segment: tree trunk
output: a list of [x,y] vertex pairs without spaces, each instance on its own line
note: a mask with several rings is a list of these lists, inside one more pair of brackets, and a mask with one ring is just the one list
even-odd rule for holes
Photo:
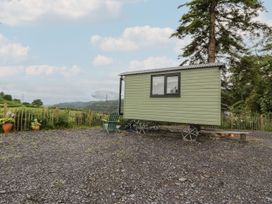
[[216,25],[215,26],[216,22],[216,4],[214,3],[210,6],[209,10],[210,18],[210,29],[209,38],[208,55],[208,63],[215,63],[216,57],[216,33],[215,29]]

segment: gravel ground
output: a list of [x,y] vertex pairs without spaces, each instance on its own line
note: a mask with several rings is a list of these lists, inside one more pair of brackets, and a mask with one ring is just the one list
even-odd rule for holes
[[221,203],[272,203],[272,133],[256,132],[252,133],[248,143],[242,144],[235,140],[223,139],[202,139],[202,142],[184,142],[178,135],[168,133],[141,135],[130,133],[123,133],[108,135],[99,129],[87,129],[83,130],[64,130],[14,133],[7,136],[0,135],[0,203],[109,203]]

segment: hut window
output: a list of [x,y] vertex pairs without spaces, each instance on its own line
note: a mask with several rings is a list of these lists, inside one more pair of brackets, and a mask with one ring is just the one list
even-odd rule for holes
[[151,77],[151,97],[159,97],[164,96],[162,97],[180,96],[180,73],[170,73],[172,74],[153,75]]
[[152,79],[152,95],[156,96],[157,94],[157,96],[160,95],[164,95],[164,76],[153,76]]
[[179,76],[167,76],[166,79],[166,84],[167,82],[166,88],[167,86],[166,94],[178,94],[179,92]]

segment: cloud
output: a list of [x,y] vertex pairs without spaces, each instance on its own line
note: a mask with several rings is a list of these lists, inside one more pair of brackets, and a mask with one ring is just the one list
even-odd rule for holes
[[21,73],[24,69],[23,67],[19,66],[0,66],[0,77],[7,77],[16,75]]
[[110,58],[105,56],[99,55],[98,55],[94,58],[93,63],[93,65],[96,66],[102,66],[111,65],[113,62],[114,61]]
[[177,60],[171,59],[165,56],[158,56],[154,57],[150,57],[142,60],[134,60],[130,61],[129,65],[129,69],[132,70],[147,69],[156,68],[160,68],[171,67],[178,66],[179,64],[179,62]]
[[90,41],[92,45],[96,46],[105,51],[130,51],[137,50],[145,48],[156,47],[162,45],[166,45],[173,40],[169,39],[174,30],[168,27],[164,28],[147,26],[130,27],[125,29],[119,37],[104,37],[97,35],[92,36]]
[[12,62],[12,63],[21,61],[26,59],[28,55],[29,49],[30,48],[19,43],[13,42],[8,39],[1,34],[0,35],[0,64],[3,64]]
[[192,38],[191,40],[191,37],[187,36],[183,39],[176,39],[176,42],[174,50],[178,56],[179,55],[182,53],[182,49],[191,42]]
[[0,18],[3,24],[7,24],[12,26],[20,24],[31,23],[41,20],[43,18],[58,17],[68,19],[76,19],[85,18],[89,20],[96,20],[105,17],[105,15],[111,17],[119,15],[122,9],[123,3],[129,3],[134,2],[129,0],[0,0],[0,11],[1,9]]
[[72,78],[64,78],[60,80],[59,78],[54,78],[44,77],[40,79],[36,80],[29,80],[29,78],[19,77],[17,81],[6,79],[0,80],[0,90],[5,92],[11,94],[17,98],[24,99],[24,101],[32,101],[33,99],[40,98],[47,104],[55,104],[60,102],[75,101],[89,101],[95,99],[91,96],[96,93],[97,90],[107,90],[109,93],[114,92],[118,92],[118,86],[119,80],[118,78],[114,79],[104,76],[102,80],[96,77],[86,77],[79,75]]
[[27,76],[47,76],[55,74],[58,74],[67,77],[76,75],[80,72],[80,68],[79,67],[75,65],[69,68],[70,67],[64,67],[66,66],[61,67],[46,65],[32,65],[28,66],[0,66],[0,77],[3,77],[12,76],[25,74]]
[[79,73],[80,72],[80,68],[79,67],[75,65],[70,68],[64,67],[66,66],[61,67],[46,65],[33,65],[25,67],[25,71],[26,75],[34,76],[49,75],[56,74],[60,74],[64,76],[72,76]]

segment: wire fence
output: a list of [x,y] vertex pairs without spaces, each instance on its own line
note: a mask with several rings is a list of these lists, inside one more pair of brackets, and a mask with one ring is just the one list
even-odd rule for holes
[[[90,111],[63,110],[56,108],[57,109],[41,108],[34,108],[16,107],[18,108],[3,106],[0,109],[0,118],[5,116],[8,112],[12,112],[15,116],[14,130],[19,131],[26,131],[31,130],[31,124],[36,118],[41,124],[41,128],[44,129],[72,128],[88,126],[89,127],[101,126],[103,122],[103,119],[107,118],[107,114]],[[222,113],[221,122],[221,129],[253,130],[272,131],[272,113],[266,114],[236,114],[227,112],[229,113]]]
[[268,131],[272,131],[272,113],[264,114],[260,114],[256,113],[252,114],[238,114],[228,113],[226,114],[222,114],[221,128],[226,129],[230,129],[249,130],[257,130]]

